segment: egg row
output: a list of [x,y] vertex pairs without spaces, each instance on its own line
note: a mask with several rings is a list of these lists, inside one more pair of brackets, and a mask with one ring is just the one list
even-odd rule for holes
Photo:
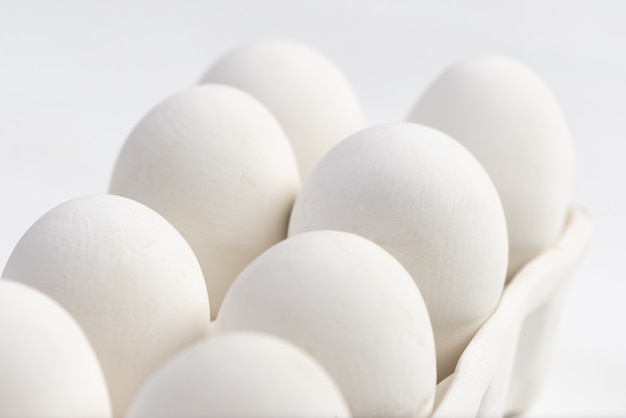
[[[0,291],[40,300],[34,321],[53,321],[52,310],[80,356],[62,354],[56,365],[36,365],[19,354],[32,344],[18,335],[45,338],[13,305],[0,302],[0,333],[11,329],[19,343],[0,347],[0,362],[11,362],[14,373],[0,377],[0,415],[10,416],[29,404],[67,416],[145,416],[195,414],[229,415],[426,416],[432,410],[436,383],[452,373],[462,351],[498,303],[506,279],[556,238],[566,216],[572,167],[567,131],[557,104],[544,84],[530,71],[511,59],[492,56],[471,58],[455,66],[435,82],[410,113],[409,122],[364,127],[357,101],[346,80],[326,58],[298,44],[276,40],[254,43],[229,54],[206,73],[205,84],[171,96],[148,113],[128,137],[114,169],[109,194],[78,198],[49,211],[24,234],[4,269]],[[53,341],[36,344],[40,352],[69,350]],[[83,360],[85,373],[59,374],[58,367],[71,367]],[[41,392],[29,392],[37,379]],[[23,376],[23,385],[6,376]],[[31,287],[7,285],[15,280]],[[56,395],[46,387],[67,391]]]
[[[231,349],[214,353],[210,342],[183,354],[170,372],[160,372],[141,394],[128,416],[170,416],[177,412],[199,413],[204,406],[210,414],[239,416],[266,410],[269,415],[320,415],[328,392],[335,395],[324,416],[348,416],[346,402],[353,414],[385,416],[399,412],[426,414],[432,405],[435,385],[435,350],[432,330],[424,302],[409,273],[386,251],[363,237],[339,231],[314,231],[294,236],[271,247],[244,270],[229,291],[211,334],[250,331],[272,334],[294,343],[308,354],[284,354],[288,356],[313,357],[300,377],[287,378],[305,365],[279,363],[271,373],[264,371],[273,360],[261,352],[248,359],[249,351],[231,359]],[[133,200],[113,195],[97,195],[72,200],[51,210],[28,230],[15,249],[5,269],[0,289],[13,302],[0,310],[0,328],[7,339],[0,356],[11,367],[5,376],[20,376],[21,382],[7,379],[1,398],[6,417],[17,412],[73,416],[106,416],[110,394],[114,416],[122,416],[150,376],[177,353],[207,336],[209,327],[209,302],[198,262],[182,236],[156,212]],[[181,366],[190,380],[203,366],[205,359],[232,368],[211,376],[198,375],[198,386],[176,376]],[[74,334],[58,336],[63,345],[40,333],[42,328],[57,326],[71,328]],[[241,386],[251,379],[274,394],[274,400],[262,392]],[[264,344],[253,338],[244,349],[253,351]],[[45,343],[33,345],[22,336],[33,334]],[[37,308],[37,303],[49,311],[56,309],[58,319]],[[218,381],[220,390],[214,398],[207,395]],[[79,369],[72,364],[80,360],[89,366]],[[20,405],[32,405],[35,411],[21,410]],[[224,400],[220,410],[215,399]],[[55,349],[64,355],[55,359]],[[290,351],[280,347],[269,350]],[[258,363],[247,367],[246,361]]]

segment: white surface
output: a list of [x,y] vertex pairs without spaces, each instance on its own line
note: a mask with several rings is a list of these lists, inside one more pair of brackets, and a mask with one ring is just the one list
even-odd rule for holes
[[263,253],[240,274],[225,297],[222,307],[211,331],[212,335],[237,331],[250,331],[268,333],[285,339],[304,349],[320,362],[334,379],[344,396],[354,417],[423,417],[431,411],[435,394],[436,378],[436,349],[432,326],[425,301],[409,273],[398,260],[380,247],[362,236],[337,230],[315,230],[291,236]]
[[206,336],[210,318],[210,307],[202,271],[192,249],[177,230],[155,211],[131,199],[112,195],[97,195],[74,199],[54,208],[37,221],[18,244],[10,257],[2,276],[35,288],[51,297],[70,313],[82,328],[94,349],[107,382],[113,416],[121,416],[145,381],[169,358],[188,345]]
[[330,376],[310,354],[284,340],[265,334],[234,332],[218,337],[206,338],[186,348],[160,368],[146,383],[128,411],[126,418],[182,418],[207,417],[237,418],[258,416],[284,418],[309,416],[323,418],[350,416],[348,406],[337,386]]
[[461,355],[482,324],[497,308],[504,288],[508,253],[505,213],[497,191],[484,168],[472,154],[454,139],[436,129],[411,123],[386,123],[367,128],[344,140],[324,156],[304,184],[293,207],[289,222],[289,236],[316,230],[339,230],[359,235],[377,243],[399,261],[410,274],[424,299],[432,327],[436,348],[437,382],[452,374]]
[[289,141],[279,123],[266,107],[250,95],[234,87],[221,85],[204,85],[190,88],[165,100],[144,117],[125,143],[117,160],[110,185],[109,192],[133,199],[155,210],[179,230],[194,251],[202,268],[211,304],[211,317],[215,318],[227,291],[239,273],[262,252],[286,237],[289,214],[300,185],[297,161]]
[[0,265],[4,265],[14,245],[33,222],[53,206],[77,196],[106,191],[117,153],[130,130],[151,107],[167,96],[196,82],[213,61],[232,47],[259,36],[286,36],[313,46],[335,61],[351,80],[362,101],[368,124],[403,119],[420,92],[448,65],[466,55],[481,52],[505,53],[524,61],[547,81],[562,105],[572,131],[577,162],[574,201],[590,210],[598,229],[588,257],[572,287],[558,337],[552,371],[542,397],[531,411],[532,416],[613,416],[626,414],[626,345],[625,262],[626,202],[623,183],[626,178],[625,104],[626,90],[626,25],[626,3],[618,1],[442,2],[408,1],[264,1],[154,2],[0,1],[0,228]]
[[318,162],[330,149],[349,135],[365,127],[361,105],[349,81],[338,67],[324,55],[304,44],[279,38],[252,40],[219,59],[202,78],[202,83],[224,83],[246,91],[266,106],[279,122],[287,135],[297,158],[301,179],[305,180]]

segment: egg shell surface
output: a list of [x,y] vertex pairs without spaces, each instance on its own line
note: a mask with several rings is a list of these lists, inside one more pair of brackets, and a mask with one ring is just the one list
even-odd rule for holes
[[103,374],[93,349],[76,321],[56,302],[37,290],[11,280],[0,280],[0,418],[29,417],[85,417],[104,418],[111,417],[111,406]]
[[73,199],[54,208],[44,215],[24,234],[11,254],[2,276],[31,286],[50,296],[73,316],[84,331],[98,356],[108,385],[114,416],[122,415],[136,391],[150,374],[171,356],[188,344],[206,335],[210,317],[209,302],[201,270],[192,250],[175,228],[154,211],[135,201],[115,195],[97,195]]
[[364,124],[360,103],[350,83],[337,66],[326,57],[314,49],[296,42],[279,39],[263,39],[243,45],[227,54],[215,63],[203,77],[202,83],[223,83],[237,87],[251,94],[265,105],[276,117],[284,129],[296,153],[302,179],[306,178],[313,167],[326,152],[344,138],[362,128]]
[[349,417],[350,413],[341,393],[326,371],[308,354],[294,345],[270,335],[250,333],[228,333],[220,336],[208,338],[183,351],[160,369],[148,382],[135,400],[126,418],[189,417],[209,416],[238,418],[243,417]]
[[229,291],[212,329],[213,335],[231,331],[253,331],[269,333],[285,339],[301,347],[319,361],[339,386],[354,417],[427,416],[433,404],[436,378],[433,334],[427,311],[419,291],[406,270],[388,253],[370,241],[356,235],[337,231],[315,231],[293,237],[273,246],[250,264],[238,277]]
[[501,198],[506,216],[510,248],[508,274],[509,279],[525,264],[552,244],[559,235],[564,225],[570,203],[574,172],[573,150],[569,130],[564,116],[556,99],[544,81],[527,67],[513,58],[497,55],[479,55],[464,60],[454,65],[436,79],[417,102],[408,117],[409,121],[425,124],[447,133],[468,148],[487,170]]
[[504,284],[508,254],[506,225],[499,197],[486,172],[466,149],[450,137],[434,129],[411,123],[390,123],[370,127],[350,137],[331,150],[316,167],[304,185],[294,206],[289,227],[289,237],[312,230],[339,230],[358,234],[378,244],[402,263],[417,285],[425,301],[432,323],[437,351],[437,369],[439,382],[453,372],[459,356],[484,321],[494,310],[500,299]]
[[233,280],[246,265],[267,248],[286,237],[289,213],[300,186],[297,164],[291,147],[281,127],[271,113],[252,96],[233,87],[221,85],[204,85],[188,89],[165,100],[148,113],[132,132],[120,152],[110,184],[110,192],[137,200],[157,211],[178,229],[192,247],[202,267],[211,301],[212,317],[216,316],[223,297]]

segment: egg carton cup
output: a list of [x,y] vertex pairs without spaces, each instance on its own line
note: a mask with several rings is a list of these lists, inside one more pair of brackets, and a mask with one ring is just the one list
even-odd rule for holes
[[554,336],[560,313],[575,269],[585,253],[592,235],[592,222],[590,217],[582,208],[572,207],[561,235],[555,244],[533,259],[520,270],[505,287],[500,303],[495,311],[483,325],[464,351],[458,362],[454,373],[438,384],[432,417],[464,417],[473,416],[490,417],[519,414],[527,409],[538,394],[545,378]]

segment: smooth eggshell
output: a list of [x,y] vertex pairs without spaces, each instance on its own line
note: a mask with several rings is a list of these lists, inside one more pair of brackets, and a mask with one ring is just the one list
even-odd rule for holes
[[22,237],[8,260],[3,276],[35,287],[61,304],[76,320],[85,332],[99,359],[107,382],[115,416],[122,414],[138,388],[157,367],[186,345],[206,335],[210,315],[209,303],[201,270],[192,250],[179,233],[158,214],[145,206],[126,198],[110,195],[99,195],[78,198],[57,206],[40,218]]
[[105,381],[96,356],[83,332],[75,321],[61,306],[45,295],[34,289],[9,280],[0,280],[0,417],[6,418],[25,417],[95,417],[102,418],[111,417],[111,408]]
[[336,385],[318,363],[305,352],[293,345],[269,335],[249,333],[232,333],[206,339],[185,350],[161,368],[148,382],[135,400],[126,418],[187,417],[281,417],[285,418],[300,417],[349,417],[350,413]]
[[325,156],[305,183],[294,206],[289,229],[289,236],[312,230],[332,229],[356,233],[377,243],[399,260],[412,276],[422,294],[431,318],[437,350],[437,368],[439,381],[452,372],[461,353],[485,319],[491,314],[499,302],[505,279],[508,249],[505,219],[497,193],[487,174],[474,157],[453,139],[438,131],[421,125],[406,123],[389,123],[368,128],[343,141]]
[[206,85],[192,88],[167,99],[149,112],[133,131],[122,148],[112,176],[109,192],[132,198],[156,210],[177,228],[190,244],[201,264],[211,301],[212,317],[216,316],[223,297],[233,280],[246,265],[267,248],[285,238],[289,214],[300,184],[297,166],[290,144],[279,124],[268,110],[250,95],[230,86]]
[[265,39],[244,45],[232,51],[220,59],[204,76],[202,83],[222,83],[235,86],[251,94],[265,105],[276,117],[284,129],[294,148],[300,169],[301,177],[305,179],[313,167],[326,152],[344,138],[362,128],[364,123],[359,102],[348,81],[334,63],[318,52],[308,47],[295,42],[278,39]]
[[432,406],[436,381],[434,340],[428,313],[419,291],[406,270],[392,256],[370,241],[356,235],[335,231],[316,231],[290,238],[272,247],[249,265],[236,280],[227,295],[213,329],[214,335],[229,331],[249,330],[270,333],[295,343],[316,358],[338,384],[355,417],[427,416]]
[[509,279],[527,262],[553,243],[563,228],[570,202],[573,179],[573,152],[568,128],[558,103],[544,82],[528,68],[511,58],[494,55],[481,55],[461,61],[442,74],[427,90],[414,106],[407,120],[431,126],[452,136],[470,150],[487,170],[501,198],[507,221],[510,248],[508,274]]

